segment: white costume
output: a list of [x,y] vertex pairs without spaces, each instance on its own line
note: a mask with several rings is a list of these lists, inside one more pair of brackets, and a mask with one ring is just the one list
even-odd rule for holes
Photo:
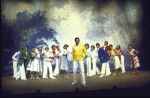
[[46,52],[45,51],[46,57],[44,60],[44,67],[43,78],[48,78],[46,77],[47,73],[47,68],[49,68],[49,77],[53,79],[54,79],[52,69],[52,64],[54,56],[54,54],[50,51]]
[[[59,74],[59,70],[60,62],[60,57],[58,58],[59,57],[55,57],[55,64],[56,62],[55,67],[53,74],[55,76]],[[60,53],[61,52],[56,49],[56,54],[58,54],[59,56]]]
[[[37,58],[34,59],[34,65],[35,65],[33,69],[33,71],[37,72],[41,72],[43,69],[43,60],[41,60],[41,56],[43,55],[42,51],[41,54],[39,50],[36,55]],[[38,58],[40,59],[37,59]]]
[[96,65],[97,61],[99,60],[98,57],[98,51],[97,50],[93,50],[92,52],[91,50],[91,56],[93,64],[93,75],[95,75],[97,74],[95,73],[100,74],[100,71]]
[[90,49],[87,49],[87,53],[88,53],[86,60],[87,70],[87,76],[89,76],[89,77],[93,75],[93,70],[91,68],[91,57],[92,53],[91,53]]
[[16,52],[12,57],[13,61],[13,73],[14,71],[13,77],[15,77],[17,73],[18,67],[17,65],[20,53],[20,51]]
[[123,50],[121,51],[122,50],[118,50],[120,53],[119,59],[120,61],[120,65],[122,69],[122,73],[123,73],[127,72],[125,71],[124,58],[123,53],[122,55]]

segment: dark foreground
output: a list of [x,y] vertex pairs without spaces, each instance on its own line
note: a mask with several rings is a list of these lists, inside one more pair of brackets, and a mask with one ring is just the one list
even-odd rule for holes
[[138,76],[137,74],[133,75],[129,74],[133,71],[129,71],[122,75],[112,76],[111,75],[106,77],[99,78],[98,76],[94,76],[89,78],[86,78],[87,86],[88,87],[84,88],[81,85],[80,74],[78,73],[77,72],[78,84],[74,85],[71,84],[73,80],[73,75],[72,73],[68,74],[69,78],[68,79],[61,75],[61,78],[58,78],[54,80],[50,79],[32,80],[29,78],[27,78],[27,81],[16,80],[11,77],[13,76],[2,76],[2,96],[12,96],[16,97],[21,96],[27,96],[31,97],[38,96],[36,97],[57,96],[67,96],[71,97],[80,96],[80,97],[85,96],[110,96],[124,96],[122,97],[129,96],[141,96],[139,97],[149,96],[150,94],[150,71],[148,70],[140,70],[140,74]]

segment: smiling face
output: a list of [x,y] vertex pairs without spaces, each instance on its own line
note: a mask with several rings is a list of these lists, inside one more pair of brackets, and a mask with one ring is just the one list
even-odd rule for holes
[[28,47],[25,47],[26,52],[28,49]]
[[35,51],[35,48],[32,48],[32,51]]
[[116,48],[118,51],[120,49],[120,45],[117,45]]
[[76,45],[78,45],[80,41],[81,40],[77,39],[75,41]]
[[88,49],[88,45],[85,45],[85,48]]

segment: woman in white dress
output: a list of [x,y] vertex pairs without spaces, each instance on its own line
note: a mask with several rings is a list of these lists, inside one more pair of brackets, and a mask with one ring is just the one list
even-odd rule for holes
[[59,55],[61,52],[59,46],[57,44],[56,49],[56,54],[57,56],[55,60],[57,61],[55,61],[56,63],[56,64],[53,74],[55,76],[59,76],[59,69],[61,57]]
[[86,49],[88,54],[86,59],[87,71],[87,76],[85,77],[91,77],[93,74],[93,72],[91,68],[91,52],[89,48],[89,44],[86,43],[85,46]]
[[121,64],[120,68],[122,72],[123,73],[119,73],[122,74],[126,72],[125,69],[124,62],[124,58],[123,54],[124,56],[124,52],[121,48],[120,45],[117,45],[116,48],[117,51],[119,51],[119,57],[118,55],[120,62],[120,66]]
[[41,71],[42,73],[42,66],[43,62],[42,58],[41,58],[43,54],[42,51],[42,46],[38,46],[38,49],[35,60],[34,64],[35,62],[34,70],[37,76],[36,79],[40,79],[39,74]]
[[66,71],[68,71],[68,66],[67,55],[69,55],[70,54],[67,49],[69,46],[65,44],[63,48],[64,48],[59,55],[61,56],[60,69],[59,77],[60,77],[60,73],[63,72],[65,77],[66,78],[70,78],[66,75]]
[[130,43],[128,46],[128,52],[127,50],[126,55],[130,56],[131,58],[131,68],[135,68],[134,69],[133,73],[130,74],[137,74],[135,73],[139,74],[139,71],[136,69],[141,66],[140,65],[138,57],[136,56],[139,52],[137,50],[133,49],[133,47]]

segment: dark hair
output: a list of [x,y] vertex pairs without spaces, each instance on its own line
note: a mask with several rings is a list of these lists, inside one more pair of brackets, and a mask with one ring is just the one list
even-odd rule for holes
[[87,45],[89,49],[89,44],[87,43],[83,46],[86,46]]
[[76,42],[77,39],[80,40],[77,36],[75,39]]
[[133,46],[131,44],[127,44],[130,45],[132,48],[133,50]]
[[113,47],[112,43],[111,45],[110,43],[109,47],[112,46]]
[[30,47],[26,46],[24,46],[28,48]]
[[19,50],[22,49],[23,51],[23,48],[19,48]]
[[52,45],[51,49],[52,47],[52,50],[55,45]]
[[35,47],[30,48],[33,49]]
[[49,49],[49,47],[45,47],[45,51],[47,49]]
[[95,44],[100,46],[100,44],[98,43]]
[[92,48],[93,46],[95,50],[95,46],[94,45],[91,45]]
[[108,41],[105,41],[107,44],[108,46]]

